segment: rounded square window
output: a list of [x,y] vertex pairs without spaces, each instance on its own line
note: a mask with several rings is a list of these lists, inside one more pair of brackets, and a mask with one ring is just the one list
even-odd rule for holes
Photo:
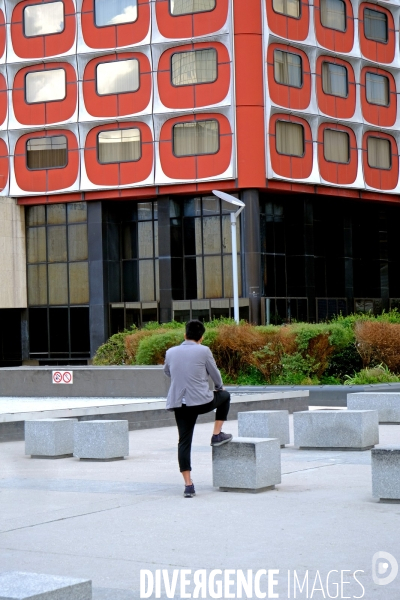
[[134,22],[138,19],[137,0],[95,0],[94,8],[95,18],[95,25],[98,27],[103,27]]
[[364,10],[364,33],[366,38],[372,40],[382,43],[388,43],[388,21],[387,16],[385,13],[366,8]]
[[389,140],[370,136],[367,140],[367,151],[368,165],[373,168],[390,170],[391,166],[391,144]]
[[173,154],[178,157],[209,154],[214,154],[218,152],[219,148],[219,126],[217,120],[207,120],[203,121],[180,123],[173,126]]
[[304,127],[300,124],[287,121],[276,121],[276,149],[279,154],[301,157],[304,155],[305,146],[304,139]]
[[171,70],[172,84],[176,86],[191,85],[203,83],[209,83],[214,82],[217,78],[217,51],[213,48],[209,49],[175,53],[171,59]]
[[321,0],[320,7],[320,14],[321,22],[322,26],[328,28],[344,32],[346,29],[346,6],[343,0]]
[[23,23],[24,33],[26,37],[32,37],[59,33],[64,30],[64,3],[59,1],[57,2],[48,2],[40,4],[32,5],[25,7],[23,14]]
[[388,106],[390,102],[389,85],[389,81],[387,77],[369,72],[366,72],[366,98],[368,103],[378,105],[384,106]]
[[299,88],[302,87],[302,60],[301,56],[279,50],[274,50],[274,76],[277,83]]
[[296,18],[300,18],[300,0],[273,0],[273,9],[276,13],[284,15],[289,17]]
[[61,168],[67,166],[67,138],[64,136],[50,136],[52,137],[32,138],[28,140],[26,145],[27,163],[28,169],[34,170],[38,169]]
[[340,131],[329,129],[325,129],[323,135],[323,142],[324,156],[325,160],[332,162],[345,164],[349,162],[350,156],[350,151],[349,146],[350,142],[348,133],[344,131]]
[[63,100],[66,95],[66,74],[64,69],[51,69],[51,70],[31,72],[27,73],[25,80],[25,87],[26,103],[32,103],[47,102],[52,101]]
[[324,93],[330,95],[347,98],[348,94],[348,77],[347,68],[343,66],[328,62],[322,62],[322,88]]
[[96,70],[96,81],[97,93],[100,95],[105,95],[132,92],[139,90],[139,62],[136,58],[127,60],[115,61],[98,64]]
[[125,162],[138,161],[141,157],[141,140],[140,131],[137,127],[130,129],[124,129],[100,132],[97,137],[98,142],[98,159],[100,163],[105,164]]
[[170,11],[171,15],[175,16],[191,14],[210,11],[214,9],[216,5],[216,0],[170,0]]

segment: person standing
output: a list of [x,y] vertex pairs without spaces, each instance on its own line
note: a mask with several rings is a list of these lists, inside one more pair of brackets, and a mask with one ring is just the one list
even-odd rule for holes
[[[191,320],[186,325],[185,341],[180,345],[169,349],[166,353],[164,368],[164,373],[172,379],[167,399],[166,409],[174,411],[179,434],[178,451],[178,457],[179,467],[184,479],[185,486],[184,493],[184,498],[192,498],[195,494],[195,490],[191,475],[191,450],[193,434],[198,415],[207,413],[216,409],[216,413],[213,434],[211,440],[211,446],[219,446],[228,442],[232,439],[232,435],[223,433],[222,427],[227,418],[230,406],[230,394],[223,389],[223,382],[211,351],[208,347],[202,345],[205,328],[202,322],[195,320]],[[209,375],[215,384],[215,392],[211,391],[209,387]]]

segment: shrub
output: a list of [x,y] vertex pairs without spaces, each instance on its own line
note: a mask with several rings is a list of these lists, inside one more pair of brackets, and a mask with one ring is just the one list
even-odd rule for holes
[[382,321],[360,321],[355,324],[355,333],[357,345],[357,349],[362,359],[364,367],[384,363],[392,371],[399,372],[400,368],[400,324]]
[[330,358],[328,366],[321,379],[321,383],[324,383],[326,379],[330,378],[339,384],[343,381],[345,376],[350,372],[357,372],[362,369],[363,365],[361,357],[356,348],[355,341],[354,339],[353,341],[344,347],[334,352]]
[[127,359],[128,359],[125,347],[125,339],[128,332],[121,332],[111,336],[107,342],[98,348],[98,349],[93,360],[93,365],[120,365],[127,364]]
[[165,354],[168,349],[180,343],[184,340],[184,328],[172,330],[169,332],[160,334],[156,332],[151,336],[146,337],[141,340],[136,355],[136,365],[159,365],[164,364]]
[[382,383],[400,382],[400,377],[390,372],[390,371],[385,365],[379,365],[372,368],[366,368],[357,373],[354,373],[353,376],[347,375],[345,377],[345,385],[368,385]]

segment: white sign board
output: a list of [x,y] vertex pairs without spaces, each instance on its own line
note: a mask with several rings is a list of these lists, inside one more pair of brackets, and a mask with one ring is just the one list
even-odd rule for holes
[[56,371],[52,371],[52,383],[55,384],[73,384],[73,371],[64,371],[58,370]]

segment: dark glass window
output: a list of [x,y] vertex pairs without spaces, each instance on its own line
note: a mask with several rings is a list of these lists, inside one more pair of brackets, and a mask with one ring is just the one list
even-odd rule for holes
[[347,97],[348,93],[348,76],[347,67],[328,62],[323,62],[322,67],[322,87],[325,94],[327,94],[342,97]]
[[210,11],[214,9],[216,5],[216,0],[170,0],[170,11],[173,16],[177,16],[187,14],[194,14],[196,13]]
[[98,135],[98,154],[99,162],[104,164],[139,160],[141,156],[141,142],[140,131],[137,127],[130,129],[123,129],[100,132]]
[[27,161],[27,165],[29,169],[35,169],[58,168],[65,167],[67,163],[67,138],[64,136],[48,136],[50,137],[36,138],[32,138],[28,140],[26,145]]
[[390,98],[389,93],[390,86],[389,85],[389,79],[384,76],[369,72],[366,72],[366,98],[369,103],[378,105],[387,106],[389,105]]
[[344,32],[346,29],[346,6],[344,0],[321,0],[320,12],[321,18],[321,23],[324,27]]
[[196,155],[211,154],[218,152],[219,146],[219,126],[217,120],[208,120],[195,122],[179,123],[173,126],[173,151],[175,155],[179,157]]
[[274,50],[274,76],[276,81],[281,84],[299,88],[302,86],[302,60],[300,55],[277,50]]
[[383,43],[387,43],[388,39],[388,22],[387,15],[383,12],[365,8],[364,11],[364,29],[365,37],[368,39]]

